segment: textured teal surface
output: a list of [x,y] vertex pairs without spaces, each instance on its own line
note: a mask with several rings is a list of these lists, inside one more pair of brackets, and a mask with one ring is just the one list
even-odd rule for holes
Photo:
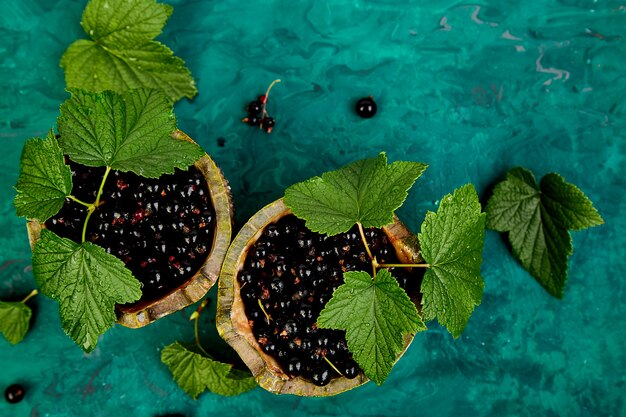
[[[371,384],[336,397],[317,399],[276,396],[259,389],[234,399],[204,394],[195,403],[177,387],[159,361],[160,349],[177,339],[192,340],[191,308],[137,331],[118,326],[104,336],[93,355],[85,355],[60,329],[57,303],[38,296],[33,328],[23,343],[14,347],[0,339],[0,388],[19,381],[28,387],[27,399],[13,407],[0,400],[0,416],[150,416],[179,411],[190,417],[214,415],[272,415],[585,416],[624,416],[626,384],[626,214],[626,7],[623,2],[572,0],[550,1],[485,0],[474,5],[454,0],[412,1],[404,0],[170,1],[176,9],[160,39],[187,62],[198,83],[199,96],[176,104],[179,127],[196,139],[223,169],[232,186],[239,224],[294,182],[384,150],[391,160],[408,159],[430,163],[430,168],[417,183],[399,216],[415,231],[427,210],[435,210],[438,198],[467,182],[474,182],[483,198],[511,166],[524,165],[540,176],[554,170],[578,185],[593,200],[606,222],[604,226],[574,233],[574,248],[564,300],[550,298],[510,256],[500,235],[488,231],[484,254],[485,295],[463,335],[455,341],[436,323],[417,338],[382,388]],[[84,35],[78,21],[85,3],[66,0],[2,0],[0,12],[0,298],[20,298],[34,287],[24,221],[15,216],[12,202],[21,148],[26,138],[42,135],[55,124],[59,104],[67,97],[59,58],[71,42]],[[268,136],[239,122],[244,106],[276,78],[284,80],[272,92],[268,111],[278,120],[274,133]],[[371,120],[361,120],[352,112],[355,99],[372,94],[379,104],[379,114]],[[214,325],[209,313],[203,320],[203,336],[210,340]]]

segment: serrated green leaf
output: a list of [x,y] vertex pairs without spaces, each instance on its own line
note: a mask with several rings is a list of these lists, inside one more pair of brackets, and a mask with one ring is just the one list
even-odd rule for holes
[[144,87],[162,90],[173,102],[185,96],[191,99],[197,92],[194,81],[184,63],[180,58],[173,56],[173,52],[166,46],[153,40],[161,31],[172,11],[172,6],[157,3],[153,0],[91,0],[85,9],[81,24],[92,40],[78,40],[69,47],[61,59],[61,66],[65,69],[66,85],[70,88],[79,88],[95,92],[111,90],[121,93],[132,89]]
[[430,266],[424,276],[421,288],[424,320],[431,320],[436,318],[454,337],[458,337],[465,328],[474,308],[481,303],[484,283],[480,273],[485,225],[485,214],[481,212],[481,207],[474,187],[469,184],[457,189],[453,194],[444,196],[436,213],[428,212],[418,235],[422,256]]
[[160,34],[167,20],[174,10],[170,5],[157,3],[153,0],[108,0],[104,1],[98,0],[91,0],[85,8],[82,18],[81,25],[87,34],[93,39],[105,45],[115,45],[130,46],[151,40]]
[[32,309],[22,302],[10,302],[0,301],[0,331],[9,342],[14,345],[22,341],[26,335],[28,331],[32,314]]
[[183,390],[194,399],[207,389],[216,394],[227,396],[234,396],[250,390],[257,386],[253,377],[248,373],[232,369],[232,365],[219,362],[195,352],[190,351],[179,343],[179,341],[165,347],[161,353],[161,360],[170,370],[174,379]]
[[573,250],[572,241],[568,229],[577,230],[602,224],[603,220],[584,193],[574,185],[566,182],[559,174],[551,173],[543,177],[538,188],[534,175],[529,170],[522,168],[514,168],[508,172],[505,180],[496,185],[493,195],[486,206],[487,220],[487,227],[502,232],[508,232],[513,253],[525,269],[552,295],[558,298],[562,298],[567,276],[567,261]]
[[414,305],[406,293],[387,270],[383,269],[379,271],[374,279],[366,272],[348,272],[344,274],[345,283],[338,288],[321,313],[317,321],[319,327],[346,330],[346,340],[350,351],[366,376],[380,385],[384,382],[403,347],[403,335],[427,330]]
[[378,157],[358,161],[339,169],[291,186],[285,192],[284,202],[296,216],[306,221],[306,227],[313,231],[330,235],[334,235],[348,231],[355,223],[360,223],[365,227],[382,227],[393,222],[393,213],[405,201],[409,189],[428,166],[424,164],[413,162],[395,162],[388,165],[385,153],[381,153]]
[[590,201],[579,188],[572,184],[565,182],[563,177],[555,173],[549,173],[540,180],[541,202],[558,226],[570,230],[579,230],[603,224],[603,220]]
[[50,131],[45,139],[36,138],[30,139],[25,143],[21,157],[20,175],[15,187],[17,192],[14,202],[18,216],[24,216],[44,222],[49,218],[57,214],[64,204],[65,198],[71,194],[72,186],[72,177],[70,168],[65,163],[63,153],[52,131]]
[[73,161],[89,166],[107,166],[120,171],[131,171],[142,176],[155,178],[166,173],[173,173],[175,168],[186,168],[203,155],[203,151],[197,144],[172,138],[171,134],[175,128],[175,119],[172,113],[172,105],[162,93],[156,90],[139,89],[120,94],[108,91],[103,93],[90,93],[80,90],[72,91],[72,97],[62,104],[58,123],[61,145]]
[[116,322],[115,305],[137,301],[141,296],[140,284],[119,259],[109,254],[102,248],[89,242],[78,244],[68,239],[60,237],[47,229],[42,229],[40,238],[33,251],[33,273],[42,293],[58,301],[63,329],[73,340],[87,352],[91,352],[96,346],[98,337]]

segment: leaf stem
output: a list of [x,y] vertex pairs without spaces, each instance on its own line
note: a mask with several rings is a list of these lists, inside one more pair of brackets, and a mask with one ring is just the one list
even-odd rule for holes
[[74,196],[73,195],[69,195],[68,198],[73,201],[89,208],[90,206],[91,208],[92,204],[84,202],[81,200],[80,200]]
[[208,304],[209,300],[208,299],[204,299],[199,306],[192,314],[189,319],[189,320],[193,320],[198,318]]
[[101,183],[97,194],[95,203],[94,204],[97,208],[100,204],[100,200],[106,180],[111,170],[111,166],[107,166]]
[[85,242],[86,238],[86,232],[88,223],[90,218],[92,214],[95,210],[100,204],[100,200],[106,180],[111,170],[111,167],[107,166],[100,185],[96,198],[96,201],[92,204],[88,205],[88,212],[84,222],[82,233],[82,238],[81,242]]
[[392,264],[394,263],[388,264],[380,264],[376,263],[376,266],[383,268],[404,267],[410,268],[411,267],[429,268],[432,266],[429,264],[425,264],[427,263],[421,264]]
[[30,299],[38,294],[38,290],[36,289],[34,289],[21,301],[21,303],[25,303]]
[[208,303],[208,299],[204,299],[196,311],[190,316],[190,320],[194,320],[194,333],[195,341],[197,346],[207,357],[211,358],[211,356],[202,346],[199,339],[199,323],[198,325],[200,315],[202,311]]
[[85,219],[83,226],[81,241],[81,243],[84,243],[86,239],[86,232],[88,223],[91,216],[94,210],[88,210],[88,213]]
[[340,376],[344,376],[341,371],[339,371],[337,367],[324,355],[322,357]]
[[372,263],[373,273],[373,277],[375,277],[377,273],[377,267],[378,263],[377,263],[375,258],[372,254],[371,252],[365,236],[363,227],[361,223],[357,221],[357,227],[358,227],[361,238],[364,245],[367,253]]

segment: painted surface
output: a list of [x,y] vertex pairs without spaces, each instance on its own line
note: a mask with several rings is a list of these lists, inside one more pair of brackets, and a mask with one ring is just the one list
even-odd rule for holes
[[[511,258],[500,235],[487,232],[483,269],[486,286],[483,303],[475,312],[465,333],[455,341],[436,323],[417,338],[382,388],[371,384],[334,398],[314,399],[275,396],[259,389],[235,399],[206,394],[192,402],[175,384],[159,361],[160,349],[173,340],[192,340],[191,308],[139,331],[117,327],[105,335],[94,353],[86,356],[60,330],[57,303],[38,296],[33,329],[22,344],[15,347],[0,339],[0,389],[19,381],[28,387],[27,398],[14,407],[0,400],[0,416],[152,416],[175,411],[190,417],[213,415],[332,415],[527,416],[625,416],[626,264],[626,2],[573,0],[524,2],[486,0],[475,4],[456,1],[357,0],[261,1],[218,1],[170,1],[176,9],[160,39],[185,60],[198,81],[199,96],[176,104],[179,127],[197,140],[219,164],[232,185],[239,225],[294,182],[384,150],[391,160],[410,159],[431,164],[398,214],[415,231],[427,210],[435,210],[440,197],[466,182],[473,182],[483,198],[511,166],[524,165],[540,176],[553,170],[579,186],[595,203],[607,225],[576,233],[564,301],[552,300]],[[84,3],[66,0],[2,0],[0,12],[0,298],[18,298],[34,287],[24,221],[15,216],[12,202],[21,148],[26,138],[44,135],[55,123],[59,105],[67,97],[59,58],[73,40],[84,37],[79,22]],[[269,136],[240,122],[245,104],[256,97],[275,77],[284,80],[272,92],[268,109],[278,124]],[[371,120],[360,120],[352,111],[356,99],[370,94],[378,101],[379,113]],[[203,338],[215,339],[211,313],[203,321]]]

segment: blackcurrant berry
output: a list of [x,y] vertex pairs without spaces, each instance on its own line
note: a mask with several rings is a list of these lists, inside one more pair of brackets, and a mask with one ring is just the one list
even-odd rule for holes
[[330,381],[332,376],[330,371],[324,367],[320,367],[313,370],[311,378],[314,383],[319,386],[323,386],[327,385]]
[[254,126],[259,126],[261,119],[256,116],[251,116],[243,119],[243,121],[249,125]]
[[251,102],[247,105],[246,110],[249,114],[249,116],[257,116],[261,113],[263,104],[259,101],[257,100]]
[[271,129],[275,126],[275,122],[274,118],[270,117],[266,117],[261,120],[261,123],[263,127],[266,131],[271,131]]
[[5,393],[5,397],[6,401],[12,404],[18,403],[24,398],[25,394],[24,387],[18,384],[12,384],[6,388]]
[[356,105],[356,112],[360,117],[365,118],[371,118],[376,114],[377,110],[377,106],[375,102],[371,96],[369,97],[363,98],[359,100]]
[[300,359],[296,357],[294,357],[289,361],[287,369],[287,373],[292,376],[299,376],[302,371],[302,367],[303,369],[302,363]]
[[344,365],[343,370],[343,374],[346,378],[351,379],[355,378],[359,373],[360,370],[358,366],[354,360],[350,360]]

